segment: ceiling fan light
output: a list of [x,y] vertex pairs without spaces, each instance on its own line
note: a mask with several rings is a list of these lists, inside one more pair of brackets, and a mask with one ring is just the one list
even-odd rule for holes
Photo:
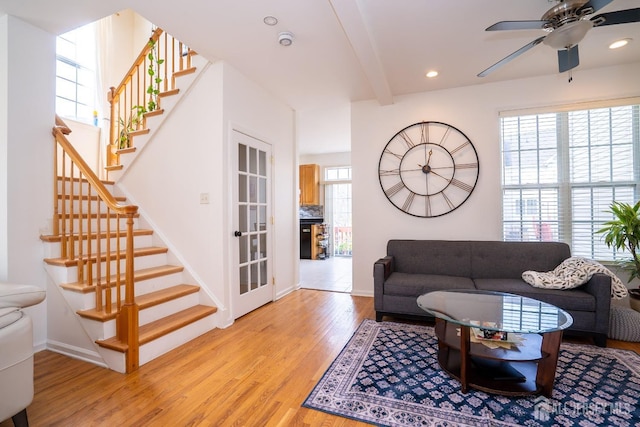
[[581,20],[568,23],[556,29],[543,39],[543,43],[557,50],[564,49],[577,45],[582,40],[586,34],[593,26],[593,22],[589,20]]
[[624,38],[626,39],[621,39],[614,42],[609,45],[609,49],[617,49],[625,46],[630,43],[632,39],[630,38]]

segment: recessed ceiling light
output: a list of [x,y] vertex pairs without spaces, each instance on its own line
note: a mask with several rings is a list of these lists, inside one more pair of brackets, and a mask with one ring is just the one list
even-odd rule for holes
[[626,38],[624,39],[618,40],[610,44],[609,47],[611,49],[615,49],[620,48],[627,45],[627,44],[631,42],[632,39],[630,38]]
[[438,72],[434,70],[433,70],[426,72],[426,77],[430,78],[434,78],[434,77],[438,76]]
[[275,26],[278,22],[278,20],[276,17],[272,16],[266,16],[265,18],[264,16],[263,22],[267,25],[271,26]]

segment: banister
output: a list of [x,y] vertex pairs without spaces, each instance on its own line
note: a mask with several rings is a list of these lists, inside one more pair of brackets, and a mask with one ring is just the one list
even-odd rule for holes
[[[138,206],[118,202],[65,136],[71,132],[62,119],[56,115],[54,127],[52,131],[55,146],[54,153],[54,233],[60,236],[62,257],[76,262],[78,280],[78,284],[83,287],[93,286],[93,262],[97,265],[96,272],[98,279],[95,285],[95,310],[109,314],[113,312],[111,287],[116,285],[116,336],[126,344],[126,371],[131,372],[139,367],[139,331],[138,306],[135,300],[134,277],[134,218],[138,211]],[[121,218],[125,219],[126,239],[126,247],[124,257],[120,254]],[[116,224],[116,237],[118,250],[112,258],[110,243],[112,238],[111,223],[115,218]],[[96,199],[92,192],[97,195],[96,222],[96,232],[93,236],[91,221],[93,217],[91,205]],[[121,292],[120,264],[123,260],[125,264],[124,281],[124,302],[120,302]],[[102,218],[106,218],[106,250],[101,249],[102,234],[100,225]],[[116,263],[117,276],[114,284],[110,273],[112,261]],[[104,259],[106,275],[102,284],[101,266]],[[100,208],[102,202],[107,208],[103,217]],[[86,195],[83,190],[84,180],[88,185]],[[83,217],[86,217],[87,229],[83,228]],[[74,221],[78,222],[77,235],[74,227]],[[61,148],[62,159],[58,159],[58,152]],[[61,168],[59,177],[58,164],[59,160]],[[95,244],[95,256],[91,251]],[[87,254],[82,250],[86,244]],[[59,179],[63,181],[58,189]],[[69,172],[66,166],[69,160]],[[67,181],[70,187],[67,192]],[[74,248],[78,245],[77,254]]]
[[117,86],[111,86],[107,93],[107,99],[110,105],[109,149],[107,153],[107,170],[119,164],[120,150],[133,147],[133,139],[135,132],[146,127],[146,114],[159,109],[161,93],[173,90],[175,85],[175,72],[184,70],[185,65],[191,69],[191,49],[164,31],[160,28],[156,28],[125,75]]
[[57,141],[82,172],[89,183],[97,191],[99,196],[111,210],[119,214],[134,214],[138,212],[138,207],[134,205],[128,205],[119,203],[107,189],[97,176],[86,163],[68,140],[64,134],[61,126],[57,126],[53,128],[53,133]]
[[[149,43],[146,43],[142,50],[118,86],[117,85],[112,93],[120,95],[119,94],[123,89],[131,78],[131,77],[135,72],[138,66],[143,63],[148,54],[151,47]],[[149,41],[157,41],[163,32],[162,28],[157,28],[149,39]]]

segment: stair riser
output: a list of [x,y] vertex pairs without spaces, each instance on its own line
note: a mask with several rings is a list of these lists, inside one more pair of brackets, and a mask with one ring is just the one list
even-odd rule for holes
[[[155,255],[139,256],[134,258],[134,266],[135,270],[159,266],[167,264],[167,254],[153,254]],[[115,275],[118,262],[114,260],[108,263],[110,267],[109,272],[107,272],[107,262],[105,261],[101,262],[99,268],[97,263],[94,263],[92,267],[93,273],[93,278],[104,277],[108,274],[111,275]],[[121,274],[124,274],[126,266],[126,259],[122,258],[120,261],[120,270]],[[85,273],[87,269],[85,265]]]
[[[67,180],[63,181],[59,179],[58,182],[58,193],[60,194],[64,188],[66,194],[79,194],[81,191],[83,195],[87,195],[90,187],[88,182],[81,182],[75,181],[71,182]],[[104,184],[106,189],[113,194],[114,190],[114,186],[111,184]],[[96,191],[92,189],[92,194],[95,195]]]
[[[194,293],[145,309],[139,311],[139,325],[141,326],[163,318],[169,313],[173,313],[187,309],[198,304],[199,300],[198,294]],[[101,340],[112,337],[116,334],[116,321],[115,319],[104,322],[83,318],[82,320],[85,325],[85,328],[94,340]],[[115,300],[114,302],[114,310],[115,308]]]
[[[98,213],[98,208],[101,214],[107,213],[107,208],[105,203],[98,199],[93,199],[89,200],[84,194],[83,199],[76,195],[72,200],[70,195],[64,199],[60,198],[58,200],[58,212],[62,213],[64,207],[64,212],[68,214],[72,213],[76,214],[80,212],[84,213],[88,213],[90,208],[92,214]],[[120,203],[124,203],[123,201],[119,201]]]
[[[111,218],[108,222],[106,218],[101,218],[99,219],[94,217],[90,219],[91,233],[97,233],[98,229],[98,220],[100,224],[100,232],[107,232],[107,222],[111,223],[110,224],[110,230],[114,231],[118,229],[118,222],[116,218]],[[70,233],[72,229],[74,233],[78,233],[80,230],[80,219],[76,218],[72,220],[73,224],[71,229],[70,223],[67,223],[66,228],[66,232]],[[86,218],[83,218],[82,221],[83,221],[82,228],[83,233],[88,233],[89,229],[89,224]],[[126,220],[121,219],[121,224],[119,228],[122,230],[126,228]],[[138,219],[134,217],[134,229],[138,227]]]
[[[61,256],[61,244],[58,242],[47,242],[45,245],[45,258],[57,258]],[[134,248],[148,247],[152,245],[153,239],[151,235],[141,235],[137,236],[134,236]],[[111,252],[115,252],[117,248],[117,239],[115,238],[111,238],[110,247]],[[100,241],[101,252],[105,252],[107,245],[107,239],[103,237]],[[120,249],[123,250],[126,248],[126,237],[120,237]],[[91,253],[96,253],[96,248],[98,244],[97,240],[93,239],[91,245]],[[74,244],[75,255],[80,254],[79,249],[80,243],[76,240]],[[83,240],[83,252],[86,256],[88,252],[86,240]],[[126,233],[122,233],[123,236]]]
[[[180,329],[139,347],[139,365],[141,366],[162,355],[198,337],[215,328],[215,315],[211,315],[195,322]],[[121,373],[126,373],[126,359],[125,354],[98,346],[98,351],[104,359],[109,368]]]
[[139,365],[141,366],[158,357],[194,339],[215,328],[215,315],[211,315],[190,324],[178,330],[150,342],[140,347]]

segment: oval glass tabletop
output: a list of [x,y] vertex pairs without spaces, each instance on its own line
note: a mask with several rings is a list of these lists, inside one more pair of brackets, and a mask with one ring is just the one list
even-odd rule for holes
[[566,329],[574,322],[571,315],[565,311],[553,305],[530,298],[507,293],[473,290],[451,290],[429,292],[418,297],[417,302],[419,307],[438,318],[454,323],[490,331],[502,331],[516,333],[544,333]]

